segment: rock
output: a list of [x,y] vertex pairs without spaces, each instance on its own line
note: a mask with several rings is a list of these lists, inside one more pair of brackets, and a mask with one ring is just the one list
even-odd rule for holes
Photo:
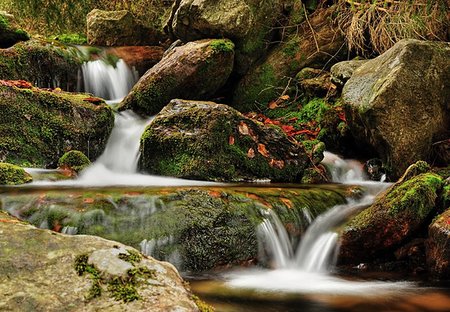
[[343,91],[343,98],[347,107],[347,117],[350,129],[358,145],[375,150],[386,165],[392,169],[393,178],[397,177],[411,164],[419,160],[427,160],[430,154],[432,142],[447,139],[450,132],[450,61],[450,44],[441,42],[429,42],[414,40],[402,40],[389,50],[380,56],[367,62],[353,72],[352,76],[345,85]]
[[87,37],[89,45],[109,46],[158,45],[163,37],[159,30],[149,28],[138,22],[130,12],[126,10],[112,11],[106,11],[95,9],[87,14]]
[[297,143],[290,141],[280,128],[267,126],[247,118],[232,108],[225,105],[209,102],[177,100],[170,102],[155,118],[142,135],[140,165],[142,169],[154,174],[166,175],[185,178],[215,181],[251,181],[259,179],[269,179],[274,181],[291,182],[300,181],[304,171],[311,163],[303,147]]
[[356,69],[360,67],[368,61],[366,60],[348,60],[350,61],[345,61],[339,62],[333,65],[330,70],[331,74],[331,81],[337,85],[341,86],[342,88],[345,84],[351,77]]
[[[297,32],[271,51],[264,62],[252,68],[239,82],[233,96],[233,107],[244,112],[255,110],[265,110],[268,103],[277,98],[289,84],[291,79],[304,67],[317,67],[321,68],[332,59],[335,61],[345,56],[344,42],[344,38],[337,28],[333,25],[331,17],[334,11],[334,7],[319,9],[304,22],[299,25]],[[311,29],[315,29],[313,33]]]
[[[271,208],[276,213],[295,242],[299,240],[309,223],[308,216],[313,218],[326,211],[334,205],[343,204],[350,195],[348,186],[312,186],[307,188],[236,186],[225,186],[211,185],[202,187],[164,188],[142,188],[132,192],[116,189],[87,194],[69,190],[52,192],[47,194],[36,193],[26,194],[4,194],[3,208],[12,214],[35,225],[67,233],[99,236],[127,244],[159,259],[169,261],[183,271],[203,271],[220,267],[252,262],[258,257],[258,240],[256,236],[256,229]],[[102,256],[93,261],[91,255],[85,260],[99,268]],[[112,261],[122,268],[124,264],[115,257]],[[108,250],[100,253],[110,254],[117,251]],[[130,257],[119,253],[122,260]],[[106,275],[102,275],[105,280],[110,279]]]
[[166,27],[173,37],[178,38],[185,42],[202,39],[211,38],[230,38],[236,45],[236,65],[235,70],[241,74],[245,73],[256,60],[261,57],[267,48],[273,33],[273,29],[281,15],[283,7],[283,1],[279,0],[260,1],[254,0],[225,0],[221,1],[201,0],[180,0],[175,2],[172,12]]
[[344,263],[358,264],[387,252],[412,236],[414,232],[421,228],[435,206],[437,194],[441,190],[443,182],[441,177],[433,173],[423,173],[406,180],[400,181],[378,196],[374,203],[351,220],[344,228],[340,241],[339,262]]
[[91,159],[95,159],[102,153],[114,123],[114,117],[111,109],[105,104],[96,105],[84,100],[90,96],[86,94],[71,94],[57,89],[48,91],[43,89],[38,89],[24,83],[19,84],[13,81],[0,81],[0,108],[2,112],[0,119],[0,160],[16,164],[27,166],[45,167],[50,166],[55,167],[59,158],[67,151],[76,149],[84,153]]
[[[142,256],[134,249],[116,242],[92,236],[69,236],[46,230],[41,230],[17,220],[0,211],[0,234],[0,250],[0,309],[11,311],[60,311],[64,310],[83,311],[148,311],[149,306],[154,311],[199,311],[176,270],[171,264],[157,261],[152,258]],[[108,265],[97,268],[98,261],[92,262],[86,260],[101,252],[110,261],[114,259],[126,262],[131,269],[125,273],[126,277],[120,278],[118,274],[113,280],[103,279],[103,272],[112,268]],[[127,254],[136,256],[130,258]]]
[[0,163],[0,185],[15,185],[27,183],[32,181],[32,179],[31,175],[27,173],[24,169],[18,166],[12,164],[6,163]]
[[38,87],[47,88],[54,88],[58,87],[67,91],[73,91],[77,90],[78,73],[81,65],[84,61],[83,57],[75,47],[65,45],[57,42],[40,39],[32,39],[28,41],[18,43],[12,47],[4,50],[0,49],[0,79],[12,80],[13,79],[20,79],[29,81]]
[[58,167],[67,169],[72,170],[76,172],[78,172],[84,169],[89,166],[91,162],[87,156],[83,153],[79,151],[75,150],[72,150],[67,152],[59,159],[58,163]]
[[17,27],[14,16],[3,11],[0,11],[0,49],[8,48],[21,41],[26,41],[30,39],[30,36],[23,30]]
[[298,83],[298,86],[305,96],[312,98],[317,97],[321,97],[328,98],[336,96],[337,92],[337,86],[331,82],[331,77],[329,72],[317,69],[306,67],[301,70],[295,77]]
[[107,49],[106,53],[114,55],[122,59],[126,62],[128,66],[133,67],[137,70],[140,76],[144,75],[145,72],[155,65],[162,59],[164,51],[163,47],[155,46],[125,46],[121,47],[115,47]]
[[432,157],[434,161],[433,163],[436,165],[447,166],[450,164],[450,137],[449,139],[441,140],[443,141],[434,142],[432,146]]
[[206,99],[213,94],[221,87],[225,84],[233,68],[234,50],[234,46],[231,41],[224,39],[217,39],[215,40],[205,40],[190,42],[185,45],[175,48],[164,57],[160,62],[145,73],[132,89],[129,94],[120,105],[119,110],[132,109],[139,113],[150,115],[156,114],[158,112],[173,99],[177,98],[192,99]]
[[433,223],[429,226],[429,238],[426,247],[427,262],[429,270],[437,277],[443,279],[450,279],[450,208],[447,208],[447,210],[434,219]]

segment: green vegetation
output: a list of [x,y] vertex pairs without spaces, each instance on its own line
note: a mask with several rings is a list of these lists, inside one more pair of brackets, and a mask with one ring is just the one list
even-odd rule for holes
[[216,39],[211,41],[210,46],[215,52],[220,52],[224,53],[233,52],[235,47],[232,41],[225,39]]
[[[131,262],[134,267],[128,271],[126,277],[115,277],[110,280],[103,278],[101,272],[93,266],[88,263],[89,256],[86,254],[82,254],[75,259],[74,268],[78,275],[83,276],[86,272],[92,281],[92,285],[87,294],[85,299],[90,300],[95,298],[101,296],[105,286],[111,296],[116,300],[125,302],[129,302],[141,299],[140,298],[138,291],[139,286],[149,279],[154,279],[156,276],[155,271],[151,270],[146,267],[137,267],[135,261]],[[135,251],[128,250],[130,258],[135,259],[137,254]]]
[[18,166],[7,163],[0,163],[0,184],[3,185],[14,185],[27,183],[32,181],[32,177],[22,168]]
[[194,301],[198,308],[200,312],[214,312],[215,310],[213,307],[202,300],[197,296],[196,295],[192,295],[191,297],[193,301]]
[[87,39],[85,35],[83,34],[75,33],[72,33],[68,34],[61,34],[57,36],[53,37],[53,39],[57,40],[64,43],[71,44],[80,45],[87,44]]
[[84,153],[76,150],[71,150],[73,151],[66,152],[59,160],[58,165],[61,169],[62,168],[66,167],[75,171],[78,172],[84,169],[91,164],[90,160],[86,156]]
[[130,11],[139,19],[149,26],[155,27],[161,29],[172,3],[165,0],[139,0],[135,1],[127,0],[121,1],[99,0],[56,0],[52,1],[40,0],[4,0],[0,2],[0,10],[4,10],[14,15],[27,30],[33,33],[48,35],[77,33],[80,34],[85,33],[86,27],[86,16],[92,9],[111,10],[120,10],[125,9]]

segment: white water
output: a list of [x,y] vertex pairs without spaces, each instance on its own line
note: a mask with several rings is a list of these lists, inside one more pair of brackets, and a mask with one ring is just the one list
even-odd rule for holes
[[378,193],[386,188],[390,184],[379,182],[366,182],[361,163],[354,161],[346,161],[333,154],[326,152],[325,164],[329,166],[333,175],[333,180],[344,183],[363,184],[367,193],[359,200],[349,200],[347,204],[335,206],[315,219],[304,234],[299,245],[294,249],[286,231],[276,214],[272,211],[267,212],[267,219],[258,227],[258,235],[262,243],[272,256],[272,265],[275,270],[263,270],[241,271],[228,275],[228,285],[232,287],[258,289],[262,290],[309,293],[376,295],[409,288],[413,283],[399,282],[392,283],[386,282],[349,281],[330,275],[336,260],[338,236],[336,229],[353,215],[370,205]]
[[125,97],[139,78],[137,72],[130,69],[126,63],[121,58],[114,66],[105,62],[101,59],[98,60],[86,62],[82,65],[82,69],[84,85],[84,91],[91,93],[106,100],[117,101]]

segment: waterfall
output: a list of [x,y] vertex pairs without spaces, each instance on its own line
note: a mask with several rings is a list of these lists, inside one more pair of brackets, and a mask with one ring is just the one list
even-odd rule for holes
[[288,233],[276,214],[271,210],[262,212],[266,218],[259,226],[257,231],[260,242],[272,257],[271,264],[275,269],[269,270],[240,271],[226,275],[228,286],[242,288],[253,288],[273,291],[277,290],[291,292],[314,293],[316,292],[338,294],[358,293],[366,295],[373,295],[383,292],[396,291],[412,285],[411,283],[401,282],[393,283],[348,281],[335,277],[330,274],[336,260],[338,235],[336,229],[352,216],[371,204],[377,194],[386,188],[389,184],[381,182],[366,181],[362,164],[352,160],[348,161],[340,158],[336,155],[326,152],[324,161],[325,165],[329,166],[335,182],[358,184],[364,185],[366,192],[360,200],[348,200],[347,204],[334,206],[330,210],[314,219],[304,234],[297,248],[293,248]]
[[82,65],[82,69],[84,85],[84,91],[91,93],[106,100],[117,102],[121,99],[125,97],[139,78],[137,72],[130,69],[122,59],[119,59],[115,65],[110,64],[101,59],[86,62]]

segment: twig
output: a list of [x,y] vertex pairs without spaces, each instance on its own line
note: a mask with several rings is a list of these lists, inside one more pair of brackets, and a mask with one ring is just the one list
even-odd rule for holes
[[310,23],[306,12],[307,12],[305,5],[303,3],[303,10],[305,13],[305,17],[308,24],[311,30],[314,41],[316,46],[317,52],[320,52],[320,50],[317,40],[315,36],[315,32],[311,24]]

